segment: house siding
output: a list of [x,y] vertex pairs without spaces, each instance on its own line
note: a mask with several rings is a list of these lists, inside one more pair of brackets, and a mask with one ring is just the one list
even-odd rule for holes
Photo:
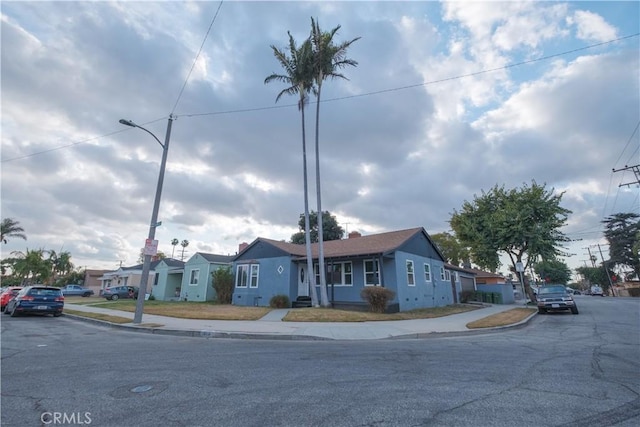
[[[297,296],[297,263],[292,262],[289,256],[264,257],[258,260],[254,260],[251,253],[244,259],[236,260],[233,265],[234,281],[233,304],[241,306],[268,306],[272,297],[276,295],[287,295],[291,301],[295,300]],[[246,265],[259,264],[258,279],[258,286],[253,288],[248,285],[245,287],[235,287],[236,281],[238,265]],[[272,252],[266,251],[270,256],[282,252],[277,250]],[[264,247],[259,250],[263,253]]]
[[[231,263],[224,263],[212,262],[208,260],[200,254],[196,252],[186,263],[184,267],[184,272],[181,285],[180,299],[187,301],[211,301],[215,300],[216,296],[215,290],[212,285],[213,283],[212,273],[219,268],[231,266]],[[197,284],[191,284],[192,273],[197,278]],[[193,273],[196,269],[198,273]]]

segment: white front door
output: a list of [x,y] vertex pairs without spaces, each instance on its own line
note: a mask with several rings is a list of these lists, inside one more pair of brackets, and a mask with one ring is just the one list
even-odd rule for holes
[[309,296],[309,288],[307,274],[307,266],[303,264],[298,264],[298,296]]

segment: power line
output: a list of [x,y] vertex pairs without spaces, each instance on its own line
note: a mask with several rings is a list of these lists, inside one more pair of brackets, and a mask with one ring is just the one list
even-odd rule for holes
[[[635,37],[639,37],[640,33],[636,33],[611,40],[591,45],[538,58],[511,64],[504,66],[456,76],[410,85],[359,94],[321,100],[321,102],[333,102],[342,100],[375,95],[403,90],[461,79],[516,67],[578,52],[613,43]],[[293,107],[297,107],[297,103],[285,104],[264,107],[257,107],[206,113],[198,113],[175,115],[175,118],[182,117],[192,117],[240,113],[260,111]],[[86,142],[114,135],[124,130],[120,130],[112,132],[61,146],[13,158],[1,160],[0,163],[3,163],[28,158],[37,155],[73,146]],[[218,8],[205,37],[206,39],[222,5],[222,1]],[[186,85],[186,80],[174,106],[175,109],[180,99]],[[154,123],[161,120],[166,120],[167,116],[141,124],[144,125]],[[192,71],[198,56],[191,67]],[[198,54],[199,56],[202,46]]]
[[183,93],[189,79],[197,62],[214,23],[217,17],[223,2],[221,0],[213,17],[209,27],[204,37],[200,47],[196,55],[192,65],[177,98],[171,113],[172,114],[174,113]]
[[637,132],[640,126],[640,121],[637,123],[634,130],[628,140],[620,155],[614,164],[614,168],[622,157],[626,149],[630,144],[633,138]]

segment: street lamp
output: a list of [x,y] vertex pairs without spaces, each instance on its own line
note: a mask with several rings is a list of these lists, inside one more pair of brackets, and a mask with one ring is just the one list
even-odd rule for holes
[[164,177],[172,125],[174,119],[174,115],[169,115],[164,145],[152,132],[136,124],[130,120],[120,119],[119,122],[124,125],[138,128],[150,134],[162,147],[163,151],[152,215],[149,230],[147,242],[145,245],[143,267],[137,299],[135,313],[133,321],[134,324],[140,324],[142,320],[143,309],[148,282],[151,260],[152,256],[147,249],[147,245],[152,245],[155,237],[155,231],[158,224],[158,215]]

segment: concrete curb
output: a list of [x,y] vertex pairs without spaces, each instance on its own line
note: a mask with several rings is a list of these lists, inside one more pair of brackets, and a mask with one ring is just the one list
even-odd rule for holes
[[[136,326],[128,324],[119,324],[97,319],[71,314],[64,313],[62,316],[74,319],[112,328],[147,334],[203,338],[251,339],[268,340],[303,341],[366,341],[368,340],[348,339],[338,339],[305,335],[264,333],[266,334],[242,332],[228,332],[205,330],[189,330],[156,328],[152,327]],[[513,329],[520,329],[527,325],[530,320],[539,313],[533,312],[530,316],[515,324],[489,328],[470,329],[466,331],[436,332],[414,333],[374,339],[370,341],[383,340],[421,339],[462,336],[491,334]]]

